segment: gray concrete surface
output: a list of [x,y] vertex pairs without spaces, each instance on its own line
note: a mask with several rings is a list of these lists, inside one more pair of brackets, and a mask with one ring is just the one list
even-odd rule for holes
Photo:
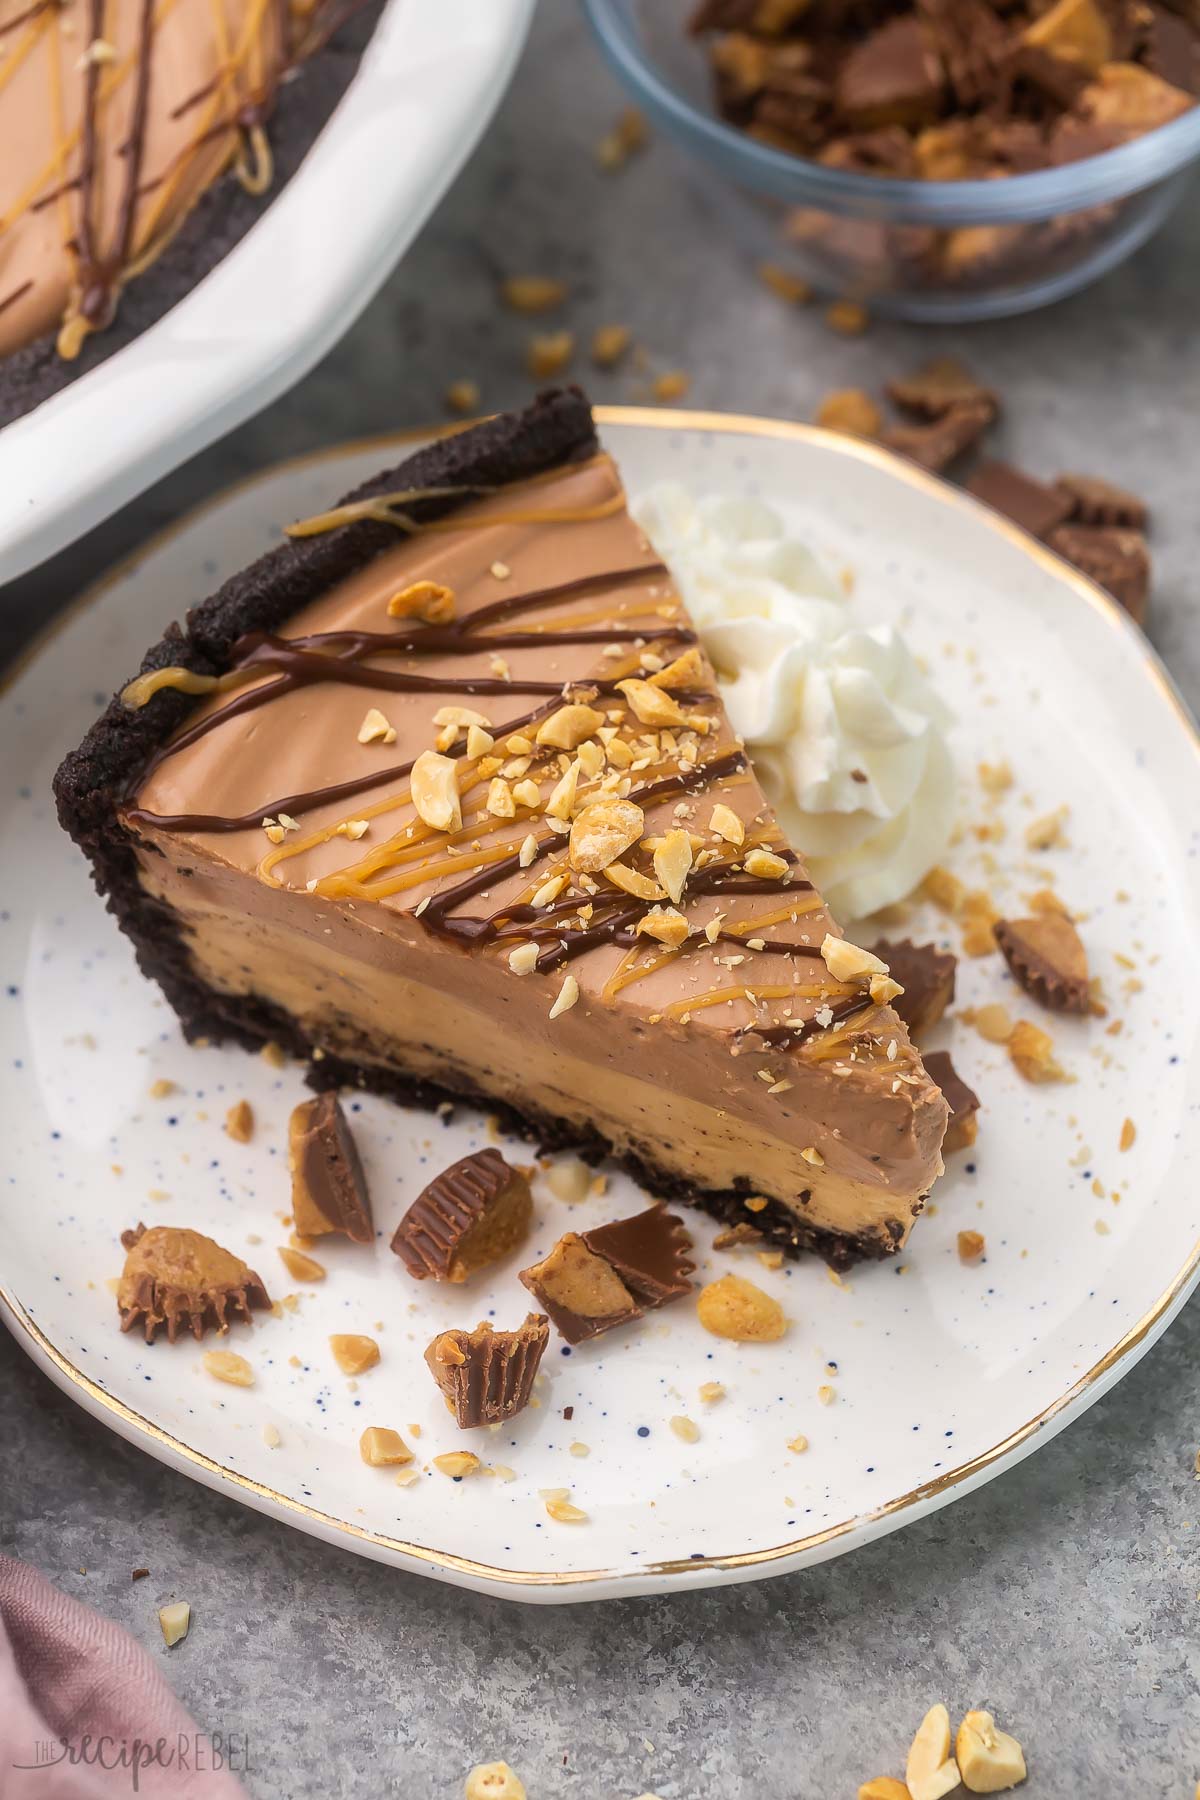
[[[288,1531],[177,1477],[89,1421],[0,1337],[0,1542],[161,1649],[154,1608],[170,1592],[190,1598],[196,1623],[168,1672],[203,1727],[249,1738],[252,1793],[261,1796],[396,1795],[449,1800],[476,1759],[506,1756],[537,1800],[849,1800],[866,1776],[900,1769],[908,1736],[931,1700],[992,1706],[1028,1749],[1031,1800],[1192,1800],[1200,1770],[1197,1625],[1200,1312],[1193,1306],[1122,1386],[1029,1462],[952,1508],[860,1553],[803,1575],[714,1594],[535,1612],[403,1577]],[[830,337],[816,312],[789,313],[760,289],[745,261],[718,237],[707,199],[662,145],[614,179],[596,173],[590,149],[620,102],[568,0],[545,0],[526,61],[487,141],[402,267],[334,354],[294,392],[54,562],[0,594],[0,662],[114,557],[209,493],[277,458],[338,439],[436,418],[449,380],[479,378],[491,407],[522,399],[525,324],[496,307],[496,271],[561,272],[575,287],[572,324],[627,321],[661,366],[688,369],[695,405],[807,418],[829,386],[877,383],[934,347],[929,333],[881,325],[857,342]],[[1137,260],[1088,293],[1036,317],[937,335],[937,347],[961,349],[1006,395],[1005,448],[1037,471],[1077,465],[1120,478],[1153,499],[1158,572],[1151,634],[1191,703],[1200,702],[1195,292],[1200,226],[1192,206]],[[631,399],[632,375],[591,380],[597,399]],[[136,1564],[152,1568],[150,1581],[129,1585]]]

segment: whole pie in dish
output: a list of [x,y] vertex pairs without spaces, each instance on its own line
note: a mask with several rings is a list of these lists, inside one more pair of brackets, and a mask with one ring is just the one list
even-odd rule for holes
[[349,83],[380,8],[376,0],[0,0],[0,426],[27,411],[160,317],[221,259],[293,173]]
[[545,1144],[613,1155],[650,1189],[840,1266],[900,1250],[938,1172],[948,1109],[889,1001],[897,991],[881,961],[845,942],[768,806],[667,567],[629,514],[618,468],[597,442],[587,399],[571,389],[432,444],[311,520],[167,631],[55,778],[61,821],[89,857],[98,887],[192,1037],[278,1044],[307,1061],[314,1086],[360,1085],[407,1103],[479,1102]]

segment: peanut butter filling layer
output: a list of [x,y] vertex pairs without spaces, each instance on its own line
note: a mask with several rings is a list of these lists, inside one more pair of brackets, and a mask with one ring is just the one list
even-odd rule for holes
[[855,982],[834,980],[819,950],[833,925],[792,847],[786,845],[720,705],[713,676],[666,570],[627,513],[613,463],[603,457],[474,501],[424,531],[397,522],[397,544],[288,622],[286,639],[242,640],[223,689],[202,700],[156,762],[124,818],[142,844],[143,883],[180,918],[197,970],[212,988],[274,1001],[324,1050],[508,1101],[524,1113],[600,1130],[615,1146],[701,1190],[742,1187],[781,1201],[810,1225],[899,1244],[939,1168],[946,1109],[894,1013]]

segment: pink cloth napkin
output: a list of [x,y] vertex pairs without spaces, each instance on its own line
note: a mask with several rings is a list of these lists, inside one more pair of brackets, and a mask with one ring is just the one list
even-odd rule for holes
[[[229,1769],[222,1748],[197,1728],[152,1660],[122,1628],[60,1592],[30,1566],[0,1555],[0,1800],[105,1800],[136,1794],[155,1800],[246,1800],[245,1790]],[[244,1767],[244,1746],[239,1743],[233,1756]]]

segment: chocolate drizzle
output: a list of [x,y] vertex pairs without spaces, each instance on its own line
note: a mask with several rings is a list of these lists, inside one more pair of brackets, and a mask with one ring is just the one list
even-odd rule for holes
[[[93,211],[95,206],[101,64],[90,53],[85,72],[77,235],[79,314],[89,329],[104,329],[114,318],[121,281],[132,257],[139,183],[146,146],[151,70],[151,45],[154,27],[154,0],[142,0],[139,14],[133,110],[128,138],[122,149],[126,163],[111,252],[103,254],[96,241]],[[103,38],[104,0],[91,0],[89,19],[89,44],[93,46]]]
[[[469,945],[512,937],[538,944],[537,969],[545,973],[605,942],[628,948],[647,942],[631,928],[645,911],[645,902],[617,888],[590,897],[594,920],[580,929],[564,930],[561,922],[567,915],[577,915],[583,902],[576,896],[536,909],[528,903],[513,903],[485,916],[452,917],[456,908],[506,878],[529,869],[533,864],[562,846],[562,839],[547,836],[538,842],[532,862],[522,865],[518,852],[475,871],[434,896],[420,913],[423,925],[438,934]],[[631,791],[627,799],[644,810],[662,800],[695,792],[747,768],[745,752],[734,750]],[[688,883],[689,894],[695,897],[729,894],[775,895],[781,892],[811,890],[812,883],[803,878],[792,881],[748,875],[727,862],[695,871]],[[820,952],[808,945],[771,945],[783,953],[820,956]],[[683,947],[700,948],[709,944],[703,933],[695,933]],[[783,859],[794,866],[794,854],[785,850]]]
[[[861,994],[854,994],[836,1002],[828,1001],[829,1017],[822,1024],[815,1016],[807,1020],[768,1025],[751,1022],[739,1028],[734,1034],[739,1043],[752,1038],[771,1048],[782,1048],[803,1043],[809,1038],[843,1022],[871,1003]],[[773,951],[781,947],[772,943]]]
[[[464,692],[474,695],[505,693],[550,696],[550,704],[496,730],[510,733],[550,710],[562,698],[564,683],[511,681],[494,676],[428,678],[402,671],[383,670],[363,659],[383,652],[407,655],[469,655],[500,648],[636,641],[647,634],[615,630],[585,633],[553,630],[479,636],[480,627],[588,593],[666,575],[665,564],[653,562],[575,579],[524,594],[509,595],[448,626],[402,624],[394,632],[338,631],[284,639],[265,632],[247,633],[233,645],[230,668],[276,673],[279,679],[240,693],[159,748],[138,777],[143,783],[162,763],[224,722],[252,711],[298,686],[327,681],[402,692]],[[358,780],[309,791],[232,818],[201,814],[158,815],[134,808],[130,817],[166,830],[238,831],[280,810],[294,815],[409,773],[411,761]],[[654,638],[688,645],[695,642],[694,631],[665,626]],[[599,695],[616,693],[614,681],[586,679],[574,685]],[[344,646],[338,655],[324,655],[321,647],[335,643]],[[703,700],[712,696],[689,692],[682,699]]]

